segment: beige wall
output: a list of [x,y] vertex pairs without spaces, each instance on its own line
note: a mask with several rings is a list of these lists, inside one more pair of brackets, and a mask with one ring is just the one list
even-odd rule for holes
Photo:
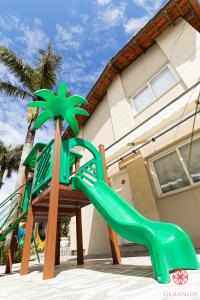
[[[133,197],[130,185],[129,175],[126,168],[121,169],[118,173],[113,175],[110,179],[111,183],[111,186],[115,192],[128,202],[131,206],[135,206],[134,205]],[[120,245],[123,245],[127,243],[130,243],[130,241],[128,241],[118,236],[118,241]],[[122,183],[122,181],[123,180],[126,182]]]
[[[82,219],[83,241],[83,249],[85,250],[85,254],[100,254],[104,253],[106,254],[110,253],[110,247],[107,229],[107,226],[104,220],[101,216],[92,205],[90,205],[82,209]],[[71,250],[76,250],[76,222],[75,217],[73,217],[70,224],[70,240],[71,244],[70,246]]]
[[[199,230],[200,210],[200,186],[192,187],[191,186],[184,191],[177,191],[171,195],[159,196],[157,191],[155,194],[156,203],[160,217],[162,221],[175,223],[184,229],[188,233],[194,244],[198,249],[200,246],[200,234]],[[178,128],[171,131],[150,146],[146,147],[144,151],[142,151],[144,156],[151,153],[150,157],[146,156],[146,161],[149,162],[154,156],[159,154],[173,146],[191,136],[191,133],[194,119],[181,124]],[[194,130],[199,132],[200,124],[200,116],[197,114]],[[156,184],[152,181],[152,189],[156,192]],[[148,163],[149,168],[151,163]],[[153,173],[152,177],[156,175]]]
[[149,79],[150,79],[168,62],[166,57],[160,48],[157,44],[154,44],[153,46],[146,51],[146,53],[141,56],[135,61],[126,68],[121,74],[121,78],[127,97],[130,98],[136,94],[146,83]]
[[93,143],[94,146],[98,147],[99,144],[103,143],[106,147],[113,143],[115,139],[114,140],[114,135],[113,126],[110,114],[110,110],[108,98],[109,97],[105,96],[95,111],[95,113],[93,113],[84,127],[82,131],[83,138],[88,140]]
[[161,220],[167,222],[175,223],[181,227],[187,232],[194,243],[195,247],[200,248],[200,233],[199,229],[200,211],[200,187],[196,187],[186,191],[171,195],[161,199],[157,199],[157,205]]
[[126,96],[121,79],[119,75],[117,75],[111,84],[108,88],[107,92],[108,100],[110,111],[112,122],[114,134],[116,140],[118,139],[125,134],[132,128],[133,128],[134,123],[133,122],[133,117],[132,110],[130,106],[130,104]]
[[[185,139],[183,138],[191,134],[193,126],[194,118],[192,118],[186,122],[183,123],[178,126],[161,137],[153,143],[151,143],[145,147],[141,149],[141,152],[143,156],[147,159],[156,155],[165,149],[168,148],[175,143]],[[200,115],[198,114],[197,114],[195,122],[194,130],[197,130],[200,126]],[[180,115],[180,119],[181,121],[181,117]]]
[[159,46],[165,54],[167,58],[175,68],[181,78],[186,85],[188,87],[192,86],[200,77],[199,64],[200,66],[200,34],[188,23],[184,20],[180,19],[176,26],[171,26],[162,34],[157,38],[157,42]]
[[[180,19],[175,26],[172,26],[165,30],[157,39],[154,45],[113,80],[108,89],[107,94],[88,121],[82,131],[82,137],[93,143],[96,147],[102,143],[108,146],[118,139],[170,101],[175,98],[192,85],[200,78],[200,35],[184,20]],[[185,229],[190,235],[197,245],[200,235],[198,231],[199,210],[200,202],[198,195],[200,188],[176,194],[162,199],[158,199],[152,179],[149,175],[148,166],[141,156],[137,160],[128,163],[126,167],[128,172],[135,206],[142,214],[151,219],[159,220],[159,214],[162,221],[175,222]],[[171,64],[175,72],[179,77],[177,84],[161,97],[155,101],[143,111],[137,114],[132,107],[131,102],[132,97],[137,94],[152,77],[167,63]],[[110,251],[106,227],[105,222],[92,206],[83,209],[83,231],[84,247],[87,253],[106,253]],[[174,142],[182,138],[191,131],[192,125],[190,121],[167,134],[156,142],[145,148],[141,151],[142,155],[145,159],[157,153]],[[76,249],[75,236],[75,223],[73,218],[71,225],[71,237],[72,249]],[[111,176],[119,171],[118,165],[115,166],[109,170]],[[177,113],[177,118],[181,118],[182,112]],[[88,158],[87,153],[84,153],[86,159]],[[196,126],[199,126],[199,117]],[[187,211],[191,212],[190,217]]]
[[135,209],[136,209],[144,216],[153,220],[159,220],[159,216],[156,205],[154,193],[153,192],[151,179],[147,171],[147,167],[145,162],[143,158],[140,153],[134,155],[123,161],[122,166],[126,166],[127,171],[129,176],[130,184],[132,192],[133,202]]

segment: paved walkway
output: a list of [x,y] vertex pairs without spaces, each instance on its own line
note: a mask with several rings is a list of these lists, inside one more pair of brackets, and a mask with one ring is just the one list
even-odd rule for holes
[[179,286],[172,281],[170,284],[160,284],[155,281],[153,277],[152,270],[149,257],[142,257],[122,258],[122,265],[112,265],[111,260],[107,259],[87,260],[84,266],[76,266],[76,259],[62,257],[62,261],[61,265],[56,267],[56,273],[54,279],[42,281],[42,266],[35,262],[31,262],[30,274],[23,276],[19,276],[19,264],[14,265],[13,273],[9,275],[4,275],[2,266],[0,269],[0,300],[39,300],[43,299],[70,300],[133,300],[148,299],[152,300],[185,299],[200,300],[200,271],[188,271],[188,281],[186,284]]

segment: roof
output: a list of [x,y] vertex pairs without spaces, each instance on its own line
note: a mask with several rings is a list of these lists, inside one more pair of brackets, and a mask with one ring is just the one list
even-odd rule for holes
[[[154,44],[156,39],[165,29],[171,25],[175,24],[177,20],[181,17],[183,18],[192,26],[198,31],[200,31],[200,5],[198,4],[198,0],[171,0],[125,45],[108,63],[87,96],[88,104],[82,107],[87,110],[91,116],[105,95],[109,86],[117,74],[124,70],[133,62],[143,54]],[[83,116],[78,116],[77,119],[81,128],[90,119]],[[63,139],[67,139],[73,136],[72,130],[68,128],[63,135]]]

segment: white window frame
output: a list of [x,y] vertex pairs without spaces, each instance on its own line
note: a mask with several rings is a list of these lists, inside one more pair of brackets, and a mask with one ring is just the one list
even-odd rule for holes
[[[135,114],[139,114],[141,113],[154,103],[154,102],[160,98],[168,92],[175,86],[176,86],[179,81],[181,80],[174,68],[170,63],[169,63],[164,66],[150,79],[135,93],[131,96],[131,101],[132,109],[137,113]],[[174,84],[167,90],[161,95],[158,97],[155,96],[151,87],[151,86],[150,82],[162,72],[167,66],[176,80]],[[140,92],[146,88],[144,87],[148,87],[149,88],[152,95],[152,101],[140,111],[137,110],[134,99]]]
[[[195,183],[193,183],[191,175],[190,175],[185,162],[184,161],[179,150],[180,147],[185,145],[189,143],[191,140],[191,138],[189,138],[173,146],[159,154],[153,157],[148,160],[149,165],[151,174],[152,175],[156,190],[159,198],[162,198],[188,190],[196,186],[198,186],[200,185],[200,181]],[[183,168],[188,179],[190,184],[187,186],[180,188],[176,189],[176,190],[165,193],[162,192],[161,188],[156,172],[153,162],[158,159],[161,158],[174,151],[176,151]],[[193,141],[200,138],[200,133],[193,138]]]

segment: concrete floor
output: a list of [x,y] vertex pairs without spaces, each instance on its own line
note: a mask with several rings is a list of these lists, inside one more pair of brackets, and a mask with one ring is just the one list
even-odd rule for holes
[[0,300],[39,300],[43,299],[70,300],[126,300],[134,299],[138,300],[142,299],[147,300],[189,299],[200,300],[200,271],[188,271],[188,283],[179,286],[172,281],[170,284],[160,284],[155,281],[153,277],[151,265],[149,257],[136,257],[122,258],[122,265],[112,265],[110,259],[106,259],[86,260],[84,266],[76,266],[76,260],[71,257],[62,257],[62,261],[61,265],[56,267],[55,278],[44,281],[42,279],[42,266],[35,262],[31,262],[30,273],[25,276],[19,276],[19,264],[14,265],[12,274],[8,275],[3,274],[4,267],[0,267]]

